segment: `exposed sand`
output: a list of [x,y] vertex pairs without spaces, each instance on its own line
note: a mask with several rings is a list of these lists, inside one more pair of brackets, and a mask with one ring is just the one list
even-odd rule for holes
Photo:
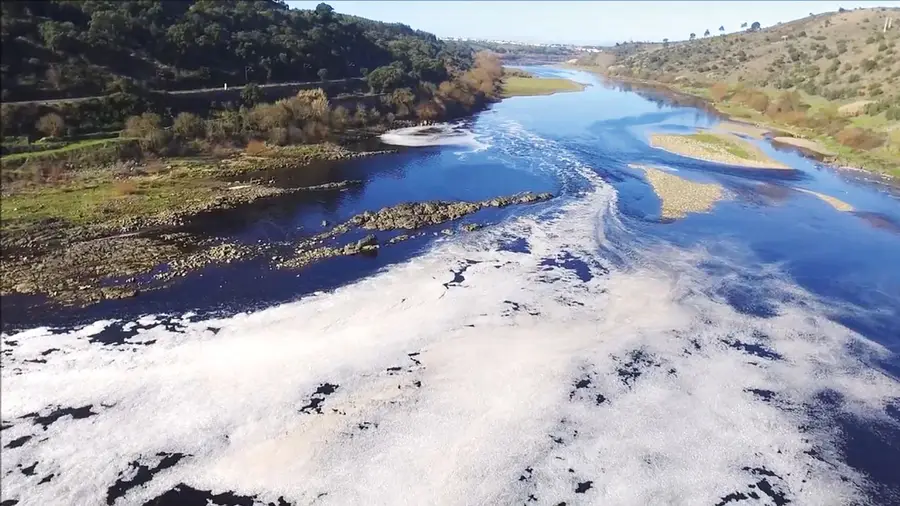
[[799,191],[816,196],[833,207],[838,211],[849,212],[854,210],[853,206],[841,200],[831,196],[809,190],[800,188],[795,188]]
[[732,166],[771,169],[789,169],[791,168],[770,158],[755,146],[734,135],[718,133],[714,135],[739,147],[753,156],[753,159],[736,156],[720,145],[702,141],[687,135],[671,135],[655,134],[651,135],[651,146],[683,156]]
[[685,217],[689,213],[708,212],[716,201],[720,200],[725,195],[721,185],[699,183],[682,178],[674,174],[655,168],[643,165],[636,165],[632,164],[631,168],[644,170],[648,181],[662,202],[661,217],[665,219],[676,219]]
[[774,142],[793,146],[813,152],[823,156],[836,156],[836,153],[829,150],[817,142],[812,140],[792,137],[775,137]]
[[746,135],[756,139],[763,139],[765,135],[771,130],[748,123],[731,120],[729,121],[722,121],[714,127],[714,130],[729,133]]

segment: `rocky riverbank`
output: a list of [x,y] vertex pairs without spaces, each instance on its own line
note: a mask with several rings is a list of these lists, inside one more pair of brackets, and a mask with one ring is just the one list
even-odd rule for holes
[[[138,296],[143,291],[157,289],[177,278],[211,265],[221,265],[257,258],[266,258],[274,268],[296,269],[330,257],[375,253],[383,245],[396,244],[417,235],[403,233],[381,243],[374,234],[343,245],[332,244],[338,237],[355,229],[385,232],[392,231],[410,232],[456,220],[486,208],[500,208],[520,204],[531,204],[553,198],[549,193],[526,193],[474,202],[451,202],[443,201],[406,203],[356,215],[324,232],[293,243],[285,241],[256,244],[240,244],[210,237],[201,237],[184,230],[184,219],[202,214],[181,215],[166,225],[173,229],[165,233],[153,230],[70,242],[63,248],[55,248],[38,254],[11,256],[2,262],[2,294],[43,294],[58,303],[69,305],[84,305],[107,299]],[[260,188],[248,185],[235,191],[244,196],[203,210],[237,208],[239,202],[249,203],[261,198],[323,189],[319,187],[287,189]],[[473,231],[480,227],[476,222],[459,226],[459,231]],[[327,185],[327,189],[342,188],[346,185]]]

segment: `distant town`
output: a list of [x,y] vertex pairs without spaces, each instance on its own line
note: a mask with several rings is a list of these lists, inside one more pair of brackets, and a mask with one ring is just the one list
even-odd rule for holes
[[575,52],[581,52],[594,53],[603,52],[603,46],[595,45],[581,45],[554,43],[548,43],[526,42],[510,40],[490,39],[475,39],[456,37],[440,37],[441,40],[450,41],[472,43],[476,43],[513,46],[555,48],[564,49]]

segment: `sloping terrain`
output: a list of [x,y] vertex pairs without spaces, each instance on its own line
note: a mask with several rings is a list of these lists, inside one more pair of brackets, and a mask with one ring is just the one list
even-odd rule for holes
[[[616,63],[639,73],[672,73],[690,78],[711,81],[742,82],[748,85],[790,89],[796,88],[831,99],[896,95],[900,84],[900,68],[897,44],[900,39],[900,8],[870,8],[843,12],[820,14],[751,32],[743,32],[660,45],[644,45],[642,51],[624,57]],[[883,31],[885,20],[894,17],[892,30]]]
[[4,101],[34,100],[95,95],[124,90],[136,86],[159,90],[217,87],[255,82],[311,81],[365,76],[368,70],[396,62],[422,80],[437,83],[446,79],[445,63],[463,63],[471,58],[471,51],[401,24],[384,23],[336,13],[324,2],[314,10],[289,9],[285,3],[273,0],[218,2],[201,0],[170,2],[157,0],[76,2],[57,0],[2,2],[2,92]]
[[746,31],[676,42],[624,44],[608,49],[603,60],[594,55],[579,59],[580,63],[610,76],[656,82],[710,100],[722,112],[772,126],[816,147],[814,151],[838,163],[900,176],[900,8],[876,7],[820,14],[768,27],[751,26]]

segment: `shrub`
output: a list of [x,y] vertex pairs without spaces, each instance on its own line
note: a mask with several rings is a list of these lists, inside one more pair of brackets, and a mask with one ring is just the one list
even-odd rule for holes
[[291,123],[293,119],[293,114],[286,101],[280,101],[274,104],[261,104],[254,107],[249,111],[247,120],[248,128],[256,132],[265,133],[277,128],[281,128],[286,129]]
[[854,83],[859,81],[860,80],[860,76],[859,75],[854,73],[855,74],[850,74],[848,77],[848,82],[850,83]]
[[712,99],[718,102],[723,100],[727,95],[729,90],[727,84],[723,83],[716,83],[711,87],[709,92]]
[[732,98],[733,100],[760,112],[765,111],[769,104],[769,98],[765,93],[754,89],[747,89],[736,92]]
[[65,123],[62,117],[58,114],[54,113],[50,113],[41,117],[36,124],[36,128],[47,136],[54,137],[62,137],[65,133]]
[[881,135],[871,130],[857,127],[850,127],[842,129],[836,136],[836,138],[841,144],[855,149],[868,150],[874,149],[884,144],[885,138]]
[[257,156],[262,154],[266,152],[268,148],[264,142],[260,140],[256,139],[251,139],[247,144],[244,150],[246,154],[253,156]]
[[199,138],[203,136],[205,132],[204,123],[201,118],[194,114],[186,112],[181,112],[175,117],[173,124],[173,132],[179,137],[183,139],[190,140]]
[[860,68],[865,71],[871,71],[875,69],[877,65],[878,64],[874,61],[869,59],[863,59],[860,64]]
[[330,123],[335,129],[340,129],[346,126],[349,121],[350,117],[348,110],[344,106],[339,106],[331,111],[330,118]]
[[799,112],[805,112],[809,107],[808,105],[803,103],[800,94],[795,91],[791,92],[783,92],[775,101],[770,103],[766,110],[766,114],[774,117],[780,114]]
[[157,152],[164,150],[167,146],[169,141],[169,134],[162,126],[161,118],[158,114],[146,112],[139,116],[133,116],[127,119],[122,135],[126,137],[130,137],[138,139],[142,149]]

